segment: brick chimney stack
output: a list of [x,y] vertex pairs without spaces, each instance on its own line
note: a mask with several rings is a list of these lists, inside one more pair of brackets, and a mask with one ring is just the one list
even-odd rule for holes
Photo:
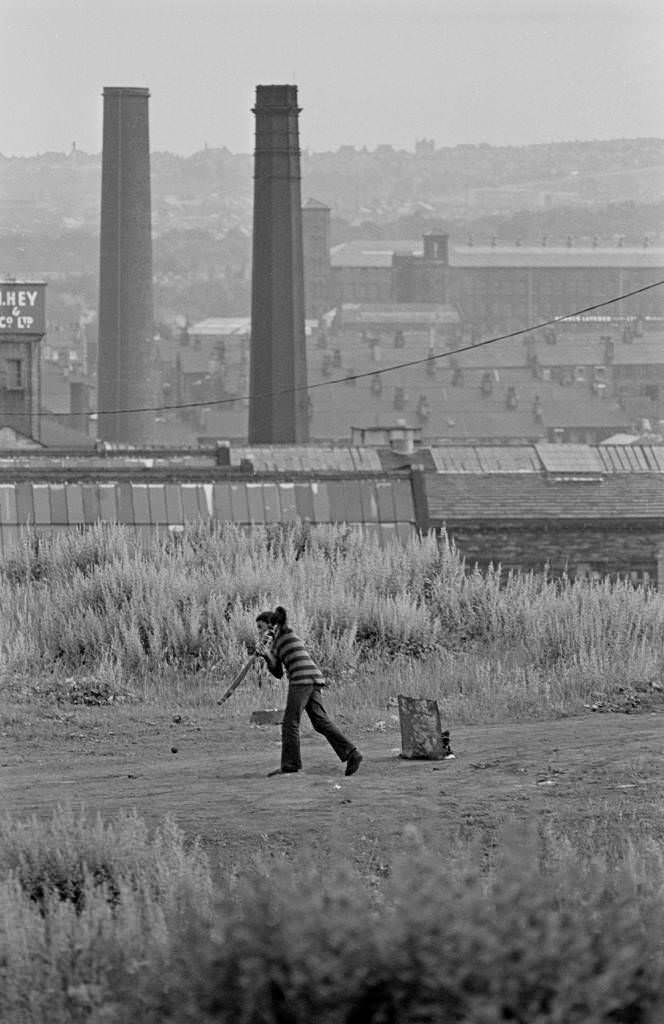
[[100,251],[98,379],[98,438],[111,442],[138,445],[151,441],[155,412],[123,412],[155,405],[153,322],[154,318],[152,259],[150,164],[148,118],[148,88],[108,88],[104,88]]
[[305,443],[309,437],[305,332],[303,253],[297,87],[292,85],[258,85],[256,91],[256,104],[253,110],[256,119],[253,244],[249,432],[249,443]]

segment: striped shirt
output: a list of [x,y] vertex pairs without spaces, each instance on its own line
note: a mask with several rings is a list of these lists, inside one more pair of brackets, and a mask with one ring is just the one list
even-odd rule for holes
[[303,641],[290,627],[284,626],[277,634],[268,651],[268,665],[270,672],[278,678],[282,678],[284,668],[290,684],[325,685],[325,681],[322,673],[307,650]]

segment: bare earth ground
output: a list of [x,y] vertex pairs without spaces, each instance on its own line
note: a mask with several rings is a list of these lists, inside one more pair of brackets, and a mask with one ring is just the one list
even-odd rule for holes
[[302,752],[305,770],[296,776],[265,777],[279,761],[279,727],[249,725],[248,714],[223,715],[216,710],[181,710],[181,721],[173,722],[175,710],[156,710],[152,705],[31,710],[23,704],[4,708],[0,721],[0,810],[18,818],[49,815],[56,804],[81,806],[111,818],[118,810],[136,809],[152,828],[169,813],[189,837],[200,836],[209,854],[231,854],[234,860],[272,849],[285,852],[309,843],[323,854],[340,845],[358,859],[387,853],[412,822],[434,848],[442,848],[451,834],[488,840],[504,820],[545,821],[575,833],[598,827],[608,828],[617,815],[632,822],[662,820],[662,783],[664,779],[664,711],[635,714],[594,714],[552,721],[480,726],[449,726],[456,758],[437,763],[399,759],[400,734],[394,722],[383,732],[347,729],[364,753],[360,772],[349,780],[326,742],[303,724]]

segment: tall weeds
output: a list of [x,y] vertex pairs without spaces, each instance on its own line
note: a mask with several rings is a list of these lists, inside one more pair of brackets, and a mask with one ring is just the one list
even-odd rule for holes
[[386,686],[408,678],[434,696],[451,701],[460,712],[472,716],[480,705],[491,716],[556,711],[577,706],[595,691],[610,692],[659,680],[664,662],[664,600],[656,590],[622,582],[553,580],[544,573],[501,573],[499,566],[483,572],[467,568],[452,543],[432,536],[386,547],[344,527],[313,528],[297,524],[245,532],[233,526],[193,526],[180,535],[140,543],[128,528],[103,526],[44,539],[28,532],[17,555],[0,563],[0,654],[3,679],[104,675],[129,692],[159,698],[175,678],[200,700],[207,670],[214,664],[221,675],[231,674],[245,658],[257,610],[282,603],[333,683],[363,685],[360,695],[341,685],[339,698],[375,703],[368,681],[379,676]]

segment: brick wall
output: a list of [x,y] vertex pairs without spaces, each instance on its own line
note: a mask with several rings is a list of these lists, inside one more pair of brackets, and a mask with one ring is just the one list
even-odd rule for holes
[[664,525],[617,523],[525,523],[495,524],[465,522],[460,524],[447,523],[447,531],[471,567],[476,561],[481,567],[500,562],[504,569],[541,570],[547,562],[554,576],[566,571],[572,576],[594,573],[627,576],[634,574],[633,579],[643,579],[645,575],[653,582],[664,582]]

